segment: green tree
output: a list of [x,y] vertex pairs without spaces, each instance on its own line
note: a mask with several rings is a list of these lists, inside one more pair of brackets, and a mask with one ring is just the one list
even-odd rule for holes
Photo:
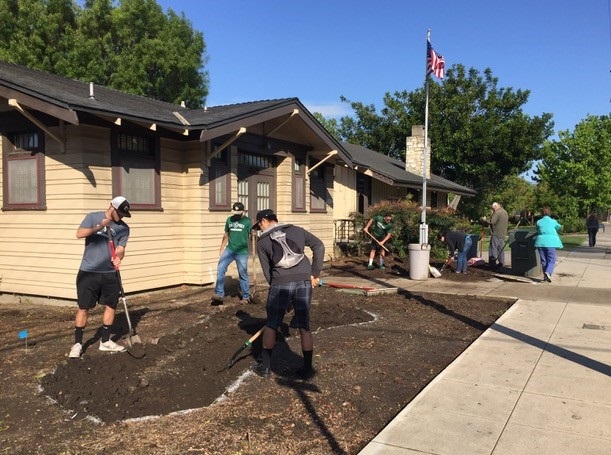
[[559,139],[547,142],[544,148],[544,157],[538,168],[536,175],[537,180],[546,186],[547,190],[542,196],[558,203],[557,210],[560,214],[569,217],[586,217],[590,210],[606,212],[611,206],[611,144],[611,116],[589,116],[577,125],[572,133],[567,130],[559,132]]
[[314,112],[313,115],[324,128],[334,137],[340,139],[341,135],[339,132],[339,124],[336,118],[325,118],[322,114],[318,112]]
[[537,200],[537,184],[527,181],[522,177],[514,175],[509,175],[504,178],[498,187],[490,191],[485,202],[488,209],[483,215],[489,215],[489,209],[494,201],[501,203],[507,211],[513,221],[513,216],[518,217],[524,212],[536,212],[539,208]]
[[[553,127],[552,114],[545,113],[540,116],[530,117],[523,112],[522,107],[528,100],[530,91],[497,87],[498,81],[487,68],[481,75],[474,67],[467,71],[463,65],[455,65],[448,70],[443,84],[429,80],[429,114],[428,133],[431,144],[431,169],[433,173],[478,191],[478,196],[461,202],[463,212],[475,217],[484,207],[491,191],[499,186],[507,175],[518,175],[530,169],[534,161],[541,158],[543,142],[551,135]],[[426,94],[423,87],[411,92],[405,91],[385,94],[383,101],[384,105],[379,115],[374,106],[350,101],[342,97],[342,101],[349,102],[356,115],[340,118],[340,138],[400,159],[405,159],[405,136],[410,134],[412,125],[424,124]]]
[[0,22],[2,26],[0,30],[0,59],[49,72],[55,72],[55,67],[62,64],[66,54],[73,44],[72,37],[76,24],[76,14],[77,8],[73,0],[0,0]]
[[202,106],[208,93],[208,73],[204,70],[206,46],[201,32],[195,31],[184,15],[178,15],[171,9],[165,14],[156,0],[119,0],[117,7],[112,0],[86,0],[82,8],[72,0],[0,0],[0,20],[8,26],[1,30],[0,59],[88,82],[92,82],[120,90],[178,104],[183,101],[189,107],[197,108]]

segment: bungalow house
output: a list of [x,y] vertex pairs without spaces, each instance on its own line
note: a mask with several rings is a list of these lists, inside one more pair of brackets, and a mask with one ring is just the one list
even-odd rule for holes
[[0,293],[63,299],[76,299],[75,279],[82,255],[84,241],[75,239],[76,229],[87,212],[107,209],[113,196],[125,195],[131,203],[131,236],[122,270],[123,282],[128,293],[183,284],[202,285],[214,283],[224,222],[234,201],[243,201],[249,217],[265,207],[275,209],[281,221],[299,224],[323,239],[330,255],[333,250],[334,186],[335,169],[353,167],[349,153],[322,127],[297,98],[260,101],[195,110],[6,63],[0,61],[0,112],[1,190],[0,235]]
[[[131,203],[131,235],[122,269],[123,282],[128,293],[184,284],[203,285],[214,284],[223,226],[233,201],[243,202],[250,218],[263,208],[273,208],[281,221],[301,225],[323,240],[330,260],[337,240],[336,224],[354,211],[366,212],[369,205],[386,198],[401,198],[421,191],[422,175],[417,163],[407,170],[402,162],[359,146],[337,142],[296,98],[250,102],[195,110],[6,63],[0,61],[0,170],[2,210],[0,214],[0,293],[62,299],[76,299],[75,279],[82,255],[84,241],[76,239],[75,232],[87,212],[107,209],[113,196],[125,195]],[[474,191],[430,174],[427,180],[427,201],[440,208],[447,204],[447,195],[473,195]],[[422,132],[409,138],[416,161],[422,150]]]

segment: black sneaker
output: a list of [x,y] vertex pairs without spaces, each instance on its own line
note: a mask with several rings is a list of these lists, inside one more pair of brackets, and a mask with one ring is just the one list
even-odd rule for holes
[[295,372],[295,374],[297,378],[302,380],[307,381],[311,379],[315,376],[316,372],[313,368],[311,368],[307,369],[303,367],[301,368]]
[[214,294],[211,299],[211,305],[215,306],[222,305],[224,300],[223,297],[219,296],[218,294]]
[[266,368],[261,364],[257,364],[253,366],[249,369],[259,376],[265,378],[269,377],[270,373],[270,368]]
[[544,277],[545,281],[546,281],[550,283],[552,282],[551,277],[551,275],[550,274],[546,272],[545,275],[545,279]]

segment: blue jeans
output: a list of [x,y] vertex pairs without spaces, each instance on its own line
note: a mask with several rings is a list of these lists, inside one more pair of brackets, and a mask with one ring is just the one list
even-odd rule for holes
[[247,270],[247,266],[248,254],[236,254],[228,248],[225,248],[220,257],[217,268],[217,278],[214,292],[221,297],[224,297],[225,293],[224,294],[225,275],[229,265],[234,261],[236,262],[239,276],[239,285],[242,299],[247,299],[250,297],[249,290],[249,282]]
[[551,247],[538,247],[538,251],[539,253],[542,270],[544,273],[548,273],[551,277],[555,266],[556,260],[556,249]]
[[456,270],[460,272],[467,272],[467,256],[469,251],[472,244],[472,239],[470,235],[467,235],[465,241],[463,250],[459,251],[457,261],[457,266]]

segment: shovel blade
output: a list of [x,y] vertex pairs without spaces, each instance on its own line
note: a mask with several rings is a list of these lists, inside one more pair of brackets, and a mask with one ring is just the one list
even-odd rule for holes
[[129,355],[137,359],[142,359],[146,354],[143,345],[140,341],[135,342],[135,337],[128,337],[128,345],[126,349]]
[[442,276],[441,272],[439,270],[432,266],[429,266],[429,270],[432,276],[436,278],[438,278]]
[[147,354],[144,350],[144,346],[138,335],[126,336],[126,345],[127,343],[126,349],[128,353],[133,357],[137,359],[143,358]]

